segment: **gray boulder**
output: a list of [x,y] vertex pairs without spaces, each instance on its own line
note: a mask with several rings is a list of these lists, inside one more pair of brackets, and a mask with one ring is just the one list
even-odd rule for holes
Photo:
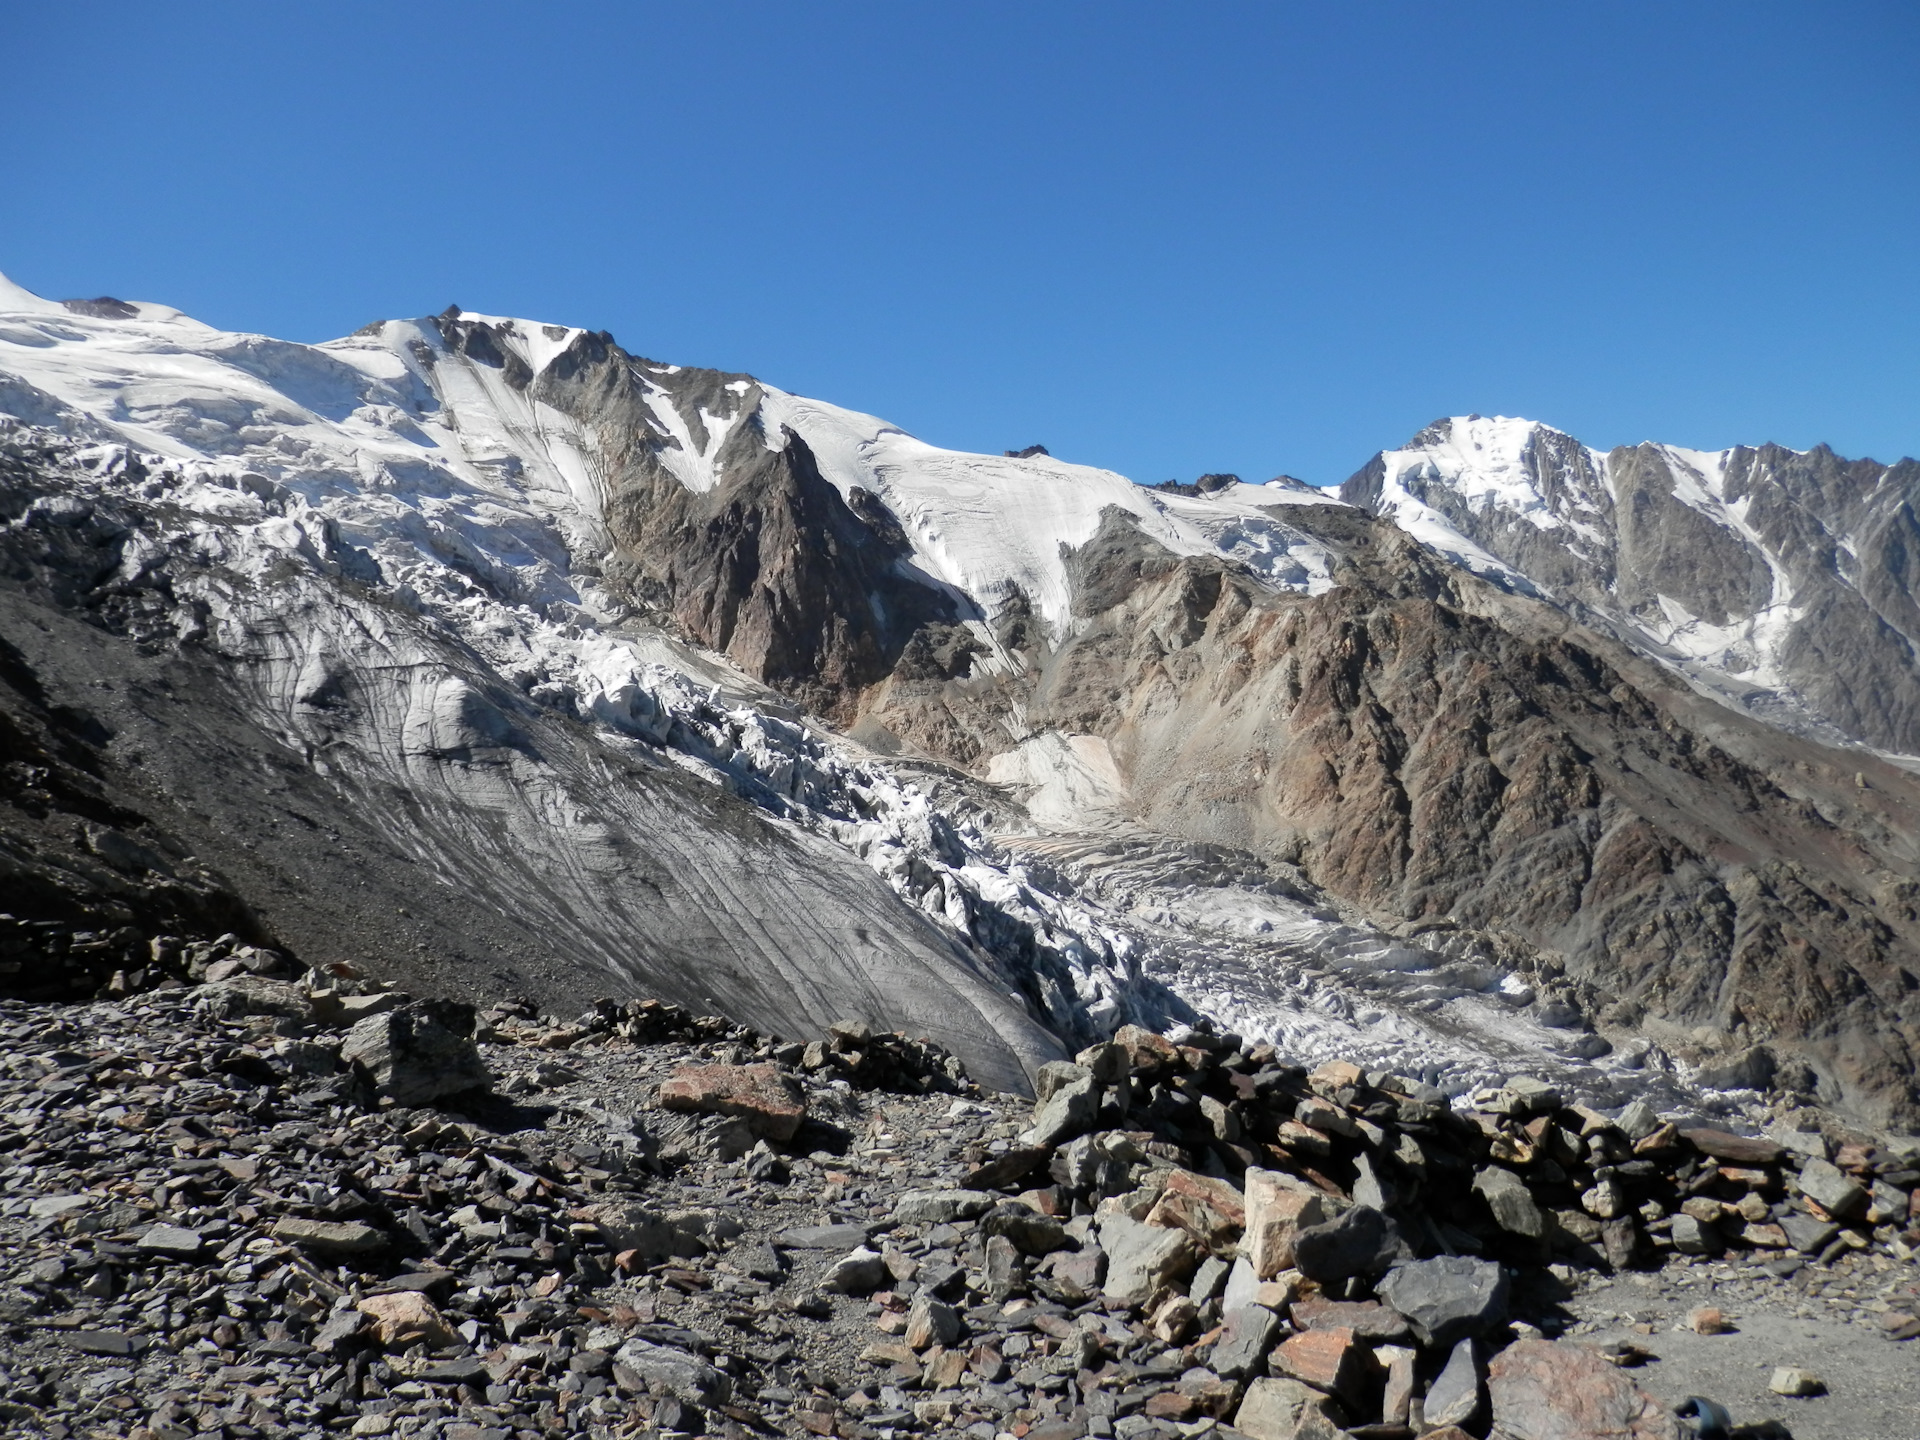
[[1473,1188],[1487,1203],[1497,1223],[1507,1232],[1538,1240],[1546,1234],[1546,1220],[1524,1182],[1511,1171],[1499,1166],[1487,1166],[1474,1177]]
[[1164,1285],[1169,1284],[1188,1273],[1195,1261],[1193,1242],[1183,1230],[1149,1225],[1120,1215],[1106,1218],[1100,1230],[1100,1244],[1109,1258],[1103,1292],[1112,1301],[1135,1306],[1143,1305]]
[[1280,1318],[1264,1306],[1250,1305],[1228,1311],[1207,1366],[1226,1379],[1241,1379],[1259,1374],[1282,1329]]
[[1023,1145],[1049,1147],[1086,1132],[1094,1126],[1098,1118],[1100,1088],[1089,1073],[1077,1066],[1061,1066],[1080,1071],[1080,1076],[1057,1085],[1034,1109],[1032,1127],[1020,1138]]
[[1354,1205],[1330,1221],[1299,1231],[1294,1242],[1294,1264],[1307,1278],[1323,1283],[1343,1280],[1360,1275],[1378,1275],[1395,1261],[1412,1253],[1396,1226],[1384,1213],[1365,1205]]
[[1481,1378],[1473,1339],[1465,1337],[1456,1343],[1447,1363],[1430,1387],[1425,1398],[1424,1423],[1431,1427],[1467,1427],[1481,1408]]
[[474,1007],[460,1002],[431,999],[412,1001],[392,1011],[364,1018],[351,1027],[341,1047],[342,1060],[367,1076],[378,1094],[400,1105],[416,1105],[491,1086],[493,1080],[473,1039]]
[[1378,1297],[1408,1320],[1424,1346],[1452,1346],[1472,1335],[1490,1333],[1507,1319],[1508,1279],[1500,1264],[1468,1257],[1447,1256],[1396,1265],[1377,1286]]
[[1781,1219],[1780,1225],[1794,1247],[1803,1254],[1816,1254],[1825,1248],[1839,1232],[1838,1226],[1803,1213],[1792,1212]]
[[893,1218],[896,1224],[903,1225],[950,1223],[957,1220],[971,1220],[991,1209],[1001,1197],[984,1191],[966,1190],[926,1191],[908,1191],[896,1201]]
[[731,1397],[731,1381],[728,1376],[698,1357],[682,1351],[636,1339],[621,1346],[616,1353],[616,1359],[650,1384],[657,1385],[680,1400],[697,1405],[725,1404]]
[[1867,1196],[1863,1188],[1837,1166],[1824,1159],[1809,1158],[1799,1173],[1799,1187],[1805,1195],[1837,1218],[1847,1219],[1865,1207]]

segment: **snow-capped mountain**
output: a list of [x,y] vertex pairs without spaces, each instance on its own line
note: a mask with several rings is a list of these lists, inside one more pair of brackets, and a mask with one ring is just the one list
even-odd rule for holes
[[[635,357],[599,331],[452,311],[310,346],[215,331],[161,305],[46,300],[0,288],[0,560],[1,689],[26,817],[0,835],[16,886],[50,922],[250,926],[313,960],[369,959],[399,977],[435,966],[439,989],[652,992],[794,1034],[851,1011],[940,1038],[995,1084],[1126,1020],[1219,1019],[1299,1053],[1364,1055],[1457,1088],[1525,1065],[1599,1092],[1665,1084],[1662,1058],[1764,1069],[1887,1114],[1906,1106],[1912,1026],[1903,984],[1920,926],[1909,892],[1920,786],[1864,751],[1839,752],[1703,702],[1521,565],[1432,506],[1400,527],[1290,481],[1154,489],[1048,457],[966,456],[752,378]],[[1569,476],[1532,480],[1565,537],[1605,545],[1591,456],[1569,442]]]
[[1920,569],[1920,464],[1843,460],[1824,447],[1801,453],[1770,445],[1704,452],[1653,443],[1600,452],[1544,425],[1517,419],[1472,416],[1437,421],[1402,448],[1382,452],[1342,488],[1344,499],[1394,522],[1455,563],[1550,598],[1671,665],[1717,696],[1773,720],[1907,754],[1920,753],[1920,615],[1913,596]]

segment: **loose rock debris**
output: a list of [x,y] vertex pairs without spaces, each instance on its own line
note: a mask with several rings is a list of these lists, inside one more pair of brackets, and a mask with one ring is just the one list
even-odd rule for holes
[[[1796,1133],[1789,1143],[1583,1109],[1522,1076],[1461,1112],[1417,1084],[1335,1063],[1309,1073],[1232,1036],[1134,1030],[1039,1072],[1035,1105],[980,1095],[936,1048],[849,1022],[813,1044],[787,1044],[656,1002],[599,1005],[575,1021],[325,990],[237,971],[209,983],[60,1008],[0,1004],[6,1058],[0,1419],[25,1435],[414,1435],[476,1440],[576,1434],[1073,1437],[1684,1434],[1611,1355],[1569,1340],[1559,1302],[1585,1272],[1748,1261],[1827,1274],[1871,1261],[1907,1275],[1916,1174],[1901,1157]],[[1890,1337],[1920,1328],[1891,1304],[1874,1321]],[[422,1103],[431,1073],[466,1082]],[[1804,1372],[1782,1393],[1819,1394]],[[1695,1329],[1732,1323],[1701,1310]]]

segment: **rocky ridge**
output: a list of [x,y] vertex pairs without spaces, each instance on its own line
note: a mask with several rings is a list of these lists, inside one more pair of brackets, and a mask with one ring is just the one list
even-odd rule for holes
[[[488,1010],[410,997],[340,973],[276,979],[256,952],[211,962],[207,982],[60,1008],[4,1002],[7,1200],[0,1207],[0,1387],[14,1434],[398,1435],[484,1440],[568,1434],[1102,1437],[1565,1436],[1705,1434],[1619,1371],[1659,1345],[1583,1346],[1578,1293],[1616,1273],[1741,1274],[1756,1306],[1877,1290],[1855,1322],[1892,1342],[1919,1334],[1913,1160],[1808,1114],[1746,1136],[1635,1104],[1604,1115],[1521,1075],[1457,1108],[1415,1081],[1334,1062],[1311,1071],[1207,1026],[1162,1036],[1134,1027],[1042,1072],[1035,1105],[979,1092],[939,1049],[851,1021],[803,1044],[653,1001],[596,1004],[568,1022],[516,1001]],[[1847,1424],[1845,1395],[1793,1414],[1804,1440]]]
[[1652,654],[1721,698],[1784,725],[1908,754],[1920,752],[1920,615],[1914,608],[1915,498],[1920,492],[1920,463],[1845,459],[1824,445],[1801,453],[1774,444],[1704,453],[1655,443],[1597,451],[1546,425],[1478,415],[1439,420],[1397,450],[1383,451],[1340,488],[1348,503],[1395,520],[1455,563],[1516,583]]

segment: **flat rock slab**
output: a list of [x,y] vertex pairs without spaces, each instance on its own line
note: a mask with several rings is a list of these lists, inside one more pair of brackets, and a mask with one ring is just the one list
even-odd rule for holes
[[34,1219],[59,1218],[92,1205],[97,1197],[81,1194],[70,1194],[43,1197],[33,1200],[28,1207],[28,1215]]
[[357,1222],[329,1222],[288,1217],[276,1222],[270,1233],[273,1239],[322,1255],[352,1255],[370,1253],[385,1248],[389,1236],[375,1227]]
[[1358,1337],[1371,1341],[1395,1341],[1407,1336],[1411,1329],[1409,1321],[1396,1311],[1376,1301],[1347,1302],[1313,1298],[1297,1301],[1290,1307],[1289,1316],[1296,1328],[1303,1330],[1349,1329]]
[[158,1224],[153,1226],[141,1236],[138,1245],[141,1250],[179,1256],[190,1256],[198,1254],[203,1244],[202,1236],[196,1231],[183,1227],[165,1224]]
[[806,1116],[805,1107],[775,1064],[733,1065],[681,1066],[660,1088],[661,1107],[674,1111],[732,1116],[744,1120],[754,1136],[784,1143],[793,1138]]
[[773,1243],[777,1246],[789,1249],[846,1250],[864,1246],[869,1237],[869,1228],[864,1225],[849,1223],[792,1227],[777,1232],[773,1237]]
[[1711,1127],[1687,1127],[1680,1130],[1680,1135],[1702,1153],[1714,1159],[1741,1165],[1768,1165],[1778,1163],[1785,1153],[1783,1146],[1765,1138],[1744,1136]]
[[140,1338],[115,1331],[77,1330],[59,1334],[57,1338],[62,1345],[83,1354],[112,1357],[129,1357],[137,1355],[144,1349],[145,1342]]

